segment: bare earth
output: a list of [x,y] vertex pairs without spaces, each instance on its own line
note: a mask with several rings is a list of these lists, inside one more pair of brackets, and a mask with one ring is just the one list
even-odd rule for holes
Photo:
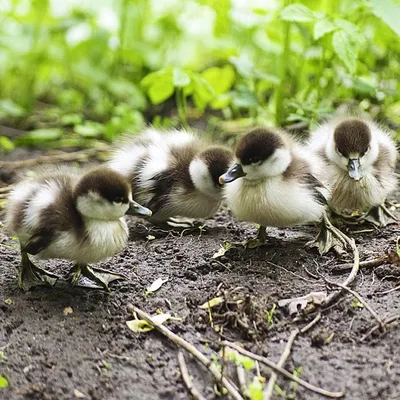
[[[314,275],[318,266],[322,274],[341,283],[349,272],[333,273],[331,269],[342,262],[331,255],[321,257],[314,251],[303,246],[316,232],[315,227],[269,230],[270,239],[268,245],[255,250],[235,250],[216,260],[211,257],[224,243],[247,239],[256,231],[251,224],[236,222],[227,211],[221,211],[214,219],[206,221],[204,230],[188,234],[161,231],[133,218],[130,222],[131,240],[127,249],[102,266],[128,275],[130,280],[113,284],[111,293],[70,287],[62,284],[56,288],[39,288],[24,294],[16,285],[16,269],[20,259],[17,243],[0,229],[0,348],[5,354],[0,361],[0,374],[9,380],[9,388],[0,390],[0,399],[73,399],[82,394],[88,399],[109,400],[177,400],[191,398],[181,380],[177,360],[177,348],[157,332],[133,333],[126,327],[126,321],[134,318],[127,310],[127,304],[131,303],[152,314],[161,309],[183,319],[165,324],[174,332],[187,340],[210,357],[211,353],[219,350],[220,332],[223,325],[222,337],[240,342],[243,347],[277,361],[292,330],[309,322],[313,316],[300,317],[296,323],[285,309],[277,308],[270,324],[266,314],[280,299],[298,296],[326,288],[324,281],[311,276],[306,269]],[[377,324],[367,310],[357,306],[352,295],[345,294],[338,303],[323,313],[322,319],[316,327],[296,340],[292,354],[285,366],[290,370],[301,367],[300,377],[316,385],[332,391],[345,390],[347,400],[377,400],[400,399],[400,334],[396,323],[389,326],[386,334],[377,333],[362,342],[361,337]],[[377,294],[398,285],[400,273],[398,265],[383,265],[361,271],[353,286],[382,317],[400,313],[399,290],[385,295]],[[362,259],[372,259],[394,249],[399,230],[396,224],[379,231],[354,234]],[[188,367],[196,386],[207,399],[215,399],[212,377],[187,355]],[[278,386],[298,399],[317,399],[322,398],[279,377]],[[199,305],[221,294],[232,301],[231,305],[223,304],[213,309],[212,324],[206,310],[199,309]],[[170,279],[155,294],[144,296],[146,288],[159,277]],[[62,275],[67,274],[69,263],[62,261],[51,261],[44,265]],[[268,379],[270,372],[262,367],[260,372]],[[147,241],[146,235],[155,235],[155,240]],[[236,307],[236,300],[244,300]],[[275,393],[274,398],[282,398]]]

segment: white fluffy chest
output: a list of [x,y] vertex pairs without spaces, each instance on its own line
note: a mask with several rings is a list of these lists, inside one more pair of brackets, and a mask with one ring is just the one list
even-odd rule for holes
[[61,258],[84,264],[95,263],[102,261],[110,257],[123,250],[127,242],[129,232],[125,221],[122,218],[118,221],[91,220],[86,222],[86,239],[76,237],[75,233],[71,231],[63,232],[51,243],[49,247],[37,256],[44,259],[53,258]]
[[247,184],[243,179],[239,179],[231,183],[226,185],[225,193],[228,204],[236,217],[240,219],[257,223],[264,226],[269,226],[284,227],[303,224],[308,222],[317,221],[321,218],[324,207],[315,200],[312,192],[303,185],[285,181],[280,176],[262,181],[259,181],[255,184]]

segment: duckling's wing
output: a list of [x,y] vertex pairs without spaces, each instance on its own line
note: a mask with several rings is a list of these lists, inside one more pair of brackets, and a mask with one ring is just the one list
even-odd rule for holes
[[39,253],[47,248],[51,242],[52,235],[50,231],[44,228],[39,231],[35,232],[35,233],[22,247],[22,251],[29,253],[27,254],[35,255]]
[[316,201],[322,205],[326,205],[327,203],[327,195],[328,191],[326,187],[311,173],[308,173],[304,175],[303,182],[308,186],[309,186]]

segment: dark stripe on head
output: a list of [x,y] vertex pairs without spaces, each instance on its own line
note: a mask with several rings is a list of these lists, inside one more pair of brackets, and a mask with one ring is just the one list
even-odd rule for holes
[[207,166],[213,181],[215,185],[219,185],[219,177],[229,170],[229,168],[233,162],[234,158],[231,150],[221,147],[214,146],[216,147],[211,147],[201,153],[199,157],[202,159]]
[[243,165],[247,165],[261,161],[265,161],[279,148],[284,147],[284,142],[278,133],[266,128],[257,128],[247,134],[240,139],[237,145],[235,155]]
[[334,133],[334,138],[337,149],[343,156],[348,157],[352,153],[358,153],[361,157],[365,154],[369,147],[371,139],[371,132],[368,126],[364,121],[355,118],[343,121],[336,126]]

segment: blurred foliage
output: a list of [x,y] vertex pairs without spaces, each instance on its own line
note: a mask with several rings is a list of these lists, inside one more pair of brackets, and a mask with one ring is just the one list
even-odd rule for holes
[[395,124],[400,124],[400,100],[398,74],[400,70],[400,0],[267,0],[67,0],[0,0],[0,125],[30,133],[17,137],[4,135],[0,127],[0,151],[10,151],[17,145],[52,143],[62,140],[66,145],[81,145],[97,139],[112,140],[121,133],[127,131],[136,132],[146,121],[164,126],[187,125],[187,119],[205,117],[209,120],[239,120],[243,124],[269,124],[282,125],[302,121],[309,125],[332,112],[340,105],[353,104],[381,119],[385,116]]

